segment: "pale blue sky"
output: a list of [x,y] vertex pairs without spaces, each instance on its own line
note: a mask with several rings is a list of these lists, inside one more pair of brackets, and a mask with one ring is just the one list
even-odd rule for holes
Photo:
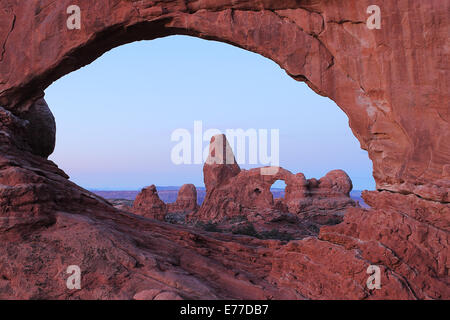
[[259,55],[226,44],[183,36],[176,36],[155,40],[132,43],[112,50],[89,65],[58,80],[46,90],[46,99],[57,121],[57,142],[54,154],[50,157],[78,184],[88,189],[121,190],[134,190],[148,185],[171,186],[192,183],[203,186],[202,165],[174,165],[171,161],[171,151],[176,143],[171,141],[171,133],[179,127],[193,132],[194,120],[201,120],[205,129],[280,129],[280,165],[293,172],[302,172],[308,177],[320,178],[332,169],[343,169],[351,176],[355,189],[373,189],[372,165],[365,151],[360,149],[359,143],[350,130],[347,115],[332,101],[316,94],[303,83],[293,80],[275,63]]

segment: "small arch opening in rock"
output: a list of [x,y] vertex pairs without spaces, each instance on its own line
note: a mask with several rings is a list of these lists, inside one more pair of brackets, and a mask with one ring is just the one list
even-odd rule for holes
[[274,201],[278,200],[279,199],[284,199],[285,196],[286,182],[282,180],[278,180],[274,182],[271,187],[270,190],[273,196]]

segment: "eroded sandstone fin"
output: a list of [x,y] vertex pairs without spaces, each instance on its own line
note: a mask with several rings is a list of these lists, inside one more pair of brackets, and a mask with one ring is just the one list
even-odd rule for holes
[[237,175],[241,171],[239,165],[237,164],[232,150],[224,133],[219,135],[216,135],[211,138],[208,157],[203,167],[204,181],[207,192],[211,190],[218,185],[222,184],[229,179]]

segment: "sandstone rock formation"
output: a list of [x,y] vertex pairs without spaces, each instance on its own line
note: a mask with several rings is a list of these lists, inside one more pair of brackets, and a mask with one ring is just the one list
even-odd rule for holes
[[132,212],[138,215],[141,215],[145,217],[158,220],[163,221],[167,213],[167,207],[165,203],[159,198],[155,185],[150,186],[145,188],[138,194],[133,204]]
[[[382,12],[381,29],[369,30],[366,25],[368,7],[373,1],[304,0],[142,1],[103,0],[80,2],[83,26],[79,31],[66,28],[66,2],[51,0],[31,1],[5,0],[0,5],[0,298],[90,298],[94,299],[151,297],[140,292],[160,292],[162,297],[252,299],[308,298],[357,299],[449,299],[450,165],[449,59],[447,50],[450,2],[442,0],[428,1],[376,1]],[[46,157],[54,147],[54,125],[42,102],[43,92],[53,81],[91,62],[110,49],[129,42],[166,36],[183,34],[226,42],[260,54],[276,62],[294,79],[305,82],[316,92],[333,100],[348,115],[351,129],[372,161],[377,190],[362,194],[371,209],[349,208],[342,224],[322,228],[318,237],[284,243],[239,236],[208,233],[171,225],[115,210],[109,203],[69,181],[68,176]],[[80,265],[84,277],[82,290],[69,291],[65,284],[67,265]],[[367,290],[367,265],[381,266],[381,290]],[[41,139],[32,138],[35,129],[44,130]]]
[[235,176],[240,172],[240,168],[236,162],[233,152],[224,134],[212,136],[210,143],[208,157],[204,165],[203,169],[204,181],[206,189],[212,190],[217,186],[224,184],[231,178]]
[[180,189],[176,201],[172,203],[166,203],[160,199],[155,184],[143,189],[137,196],[133,203],[132,208],[129,208],[119,200],[113,201],[114,207],[120,210],[131,212],[148,218],[175,223],[184,223],[186,214],[196,211],[198,207],[197,202],[197,192],[195,186],[191,184],[185,184]]
[[[199,210],[190,215],[191,220],[218,222],[237,216],[249,217],[256,215],[261,216],[262,212],[266,212],[266,220],[273,220],[274,211],[287,212],[305,218],[311,218],[311,215],[320,215],[325,216],[320,220],[326,220],[333,215],[342,215],[346,208],[356,206],[355,202],[350,198],[349,194],[352,188],[352,182],[346,173],[340,169],[332,171],[318,181],[314,179],[307,180],[302,173],[294,174],[280,167],[276,168],[271,168],[274,174],[269,175],[264,172],[264,168],[257,168],[249,170],[240,170],[226,138],[223,134],[212,137],[210,145],[210,153],[207,161],[204,166],[204,181],[206,188],[206,197]],[[283,180],[286,184],[285,199],[274,199],[270,189],[277,180]],[[216,150],[227,150],[229,161],[217,156]],[[215,158],[215,162],[211,164],[211,158]]]
[[197,191],[194,185],[190,184],[185,184],[179,189],[176,201],[167,205],[168,209],[168,213],[190,213],[198,209],[197,198]]

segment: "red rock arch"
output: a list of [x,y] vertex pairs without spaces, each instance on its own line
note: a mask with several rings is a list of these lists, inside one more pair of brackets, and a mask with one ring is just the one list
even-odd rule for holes
[[[367,18],[368,1],[351,1],[338,6],[337,2],[313,1],[243,1],[233,6],[230,1],[196,1],[188,3],[181,1],[169,1],[153,4],[149,1],[97,1],[91,4],[80,2],[82,17],[82,30],[68,30],[65,25],[67,4],[41,1],[17,8],[19,2],[9,0],[1,11],[4,26],[0,35],[4,48],[1,61],[0,104],[7,109],[19,113],[29,107],[30,102],[40,96],[45,88],[60,77],[89,63],[109,49],[128,42],[177,34],[184,34],[226,42],[263,55],[278,63],[290,76],[307,83],[315,91],[334,100],[349,117],[351,128],[374,163],[374,175],[378,189],[416,194],[424,198],[448,202],[448,185],[445,180],[449,173],[447,158],[449,147],[444,142],[448,136],[448,109],[437,102],[446,94],[445,87],[422,86],[418,91],[416,86],[438,80],[423,68],[439,68],[438,61],[424,60],[421,66],[412,57],[408,60],[403,48],[411,39],[392,39],[391,30],[411,29],[412,25],[403,26],[396,18],[402,12],[408,12],[411,19],[420,13],[387,1],[382,2],[383,11],[393,13],[384,17],[382,30],[369,30],[364,23]],[[436,1],[429,5],[423,5],[425,27],[429,24],[433,12],[440,12],[446,4]],[[429,45],[430,49],[439,47],[440,40],[445,41],[445,35],[436,30],[434,43]],[[412,111],[420,115],[420,119],[411,116]],[[437,14],[436,19],[446,18]],[[417,41],[425,40],[418,36]]]
[[[304,0],[183,1],[179,0],[157,1],[100,0],[96,1],[58,1],[44,0],[29,2],[6,0],[0,6],[0,184],[4,186],[0,192],[1,230],[20,230],[55,224],[60,210],[83,212],[88,208],[104,212],[111,210],[102,200],[69,182],[65,174],[45,158],[53,150],[54,138],[53,118],[41,98],[46,87],[62,76],[91,62],[109,49],[132,41],[181,34],[226,42],[263,55],[278,63],[293,78],[305,82],[315,91],[334,100],[348,116],[351,128],[373,162],[374,174],[379,192],[366,193],[365,199],[374,208],[368,219],[366,210],[355,210],[350,213],[345,224],[323,229],[319,240],[305,241],[295,254],[316,257],[319,248],[334,250],[347,261],[342,267],[358,272],[360,281],[365,275],[362,271],[363,261],[373,261],[385,266],[386,274],[393,280],[379,297],[449,297],[444,280],[448,273],[447,254],[441,244],[448,243],[449,208],[450,142],[448,79],[445,72],[449,66],[442,49],[447,40],[449,2],[439,0],[416,4],[385,0],[377,1],[383,12],[381,31],[366,29],[367,9],[372,1]],[[345,273],[341,273],[347,289],[338,290],[327,282],[333,275],[324,271],[323,292],[324,296],[363,297],[369,293]],[[82,30],[66,29],[66,7],[78,3],[82,12]],[[320,297],[319,293],[298,283],[288,284],[280,280],[279,287],[297,286],[296,290],[306,297]],[[277,260],[272,265],[271,276],[276,277],[290,267],[289,261]],[[401,222],[405,231],[408,225],[412,233],[407,236],[396,229]],[[305,271],[300,275],[306,283],[311,283],[311,272]],[[383,228],[372,229],[372,224],[382,224]],[[290,249],[285,247],[281,252],[289,256]],[[387,236],[393,229],[398,236]],[[417,30],[427,30],[427,37]],[[330,271],[324,259],[323,268]],[[352,252],[357,247],[362,253]]]

